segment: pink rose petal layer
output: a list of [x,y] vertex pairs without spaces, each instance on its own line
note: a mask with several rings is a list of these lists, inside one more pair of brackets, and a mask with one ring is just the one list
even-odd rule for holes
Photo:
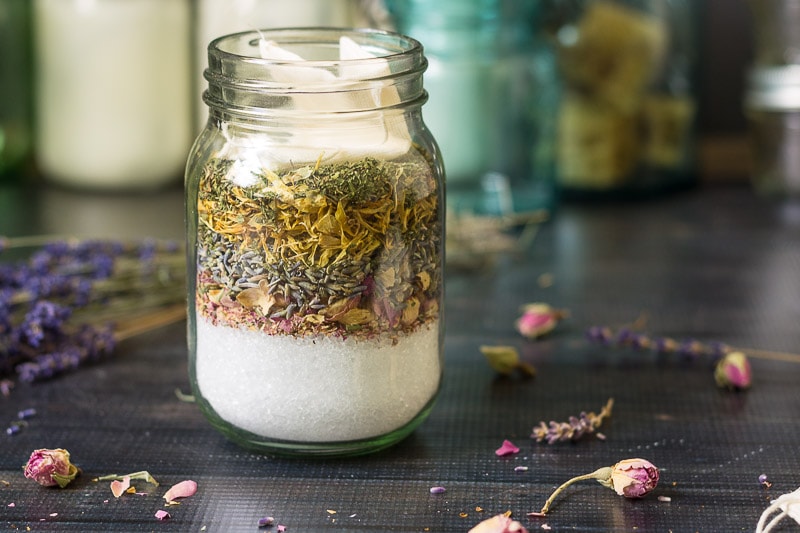
[[115,480],[110,483],[110,487],[113,494],[115,498],[119,498],[130,486],[130,476],[124,476],[122,480]]
[[159,520],[165,520],[169,518],[170,518],[170,514],[167,512],[163,510],[159,510],[155,513],[155,517]]
[[173,501],[177,498],[182,498],[189,497],[195,494],[197,489],[197,483],[192,480],[186,480],[173,485],[163,496],[168,503]]
[[517,453],[521,450],[508,440],[504,440],[500,448],[495,451],[496,455],[501,456],[511,455]]

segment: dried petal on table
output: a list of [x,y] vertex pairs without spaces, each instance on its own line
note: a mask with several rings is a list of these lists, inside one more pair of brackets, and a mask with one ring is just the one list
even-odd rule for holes
[[519,522],[511,518],[505,514],[499,514],[481,522],[468,531],[471,533],[528,533],[528,530]]
[[119,498],[123,493],[129,489],[131,480],[130,476],[124,476],[122,480],[114,480],[110,483],[110,487],[113,494],[115,498]]
[[171,503],[176,499],[189,497],[195,494],[197,489],[197,483],[192,480],[185,480],[172,486],[163,496],[167,503]]
[[495,454],[499,456],[505,456],[515,454],[521,450],[509,440],[504,440],[500,448],[495,451]]

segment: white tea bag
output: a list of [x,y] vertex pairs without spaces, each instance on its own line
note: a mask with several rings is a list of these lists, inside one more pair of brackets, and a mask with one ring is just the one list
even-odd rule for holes
[[[396,87],[370,88],[359,79],[388,77],[391,73],[387,60],[381,59],[365,50],[349,37],[343,36],[339,44],[340,63],[338,75],[321,67],[302,66],[303,58],[271,41],[259,40],[259,51],[262,58],[285,62],[272,68],[271,75],[275,80],[286,83],[297,82],[298,87],[321,85],[334,92],[304,93],[299,91],[291,96],[294,108],[301,112],[330,112],[329,117],[320,117],[317,123],[307,123],[288,133],[287,148],[271,147],[269,159],[276,164],[314,162],[320,159],[324,163],[359,159],[368,156],[390,159],[402,155],[410,149],[411,141],[404,115],[400,110],[376,111],[375,107],[390,106],[401,102]],[[286,63],[294,61],[299,62],[296,69]]]

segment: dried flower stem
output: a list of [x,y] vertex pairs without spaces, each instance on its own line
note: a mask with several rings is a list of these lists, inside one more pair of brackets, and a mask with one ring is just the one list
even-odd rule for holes
[[544,516],[549,510],[550,506],[558,495],[566,488],[574,483],[579,481],[592,479],[600,481],[608,481],[611,477],[613,470],[611,467],[602,467],[591,473],[574,477],[561,485],[556,489],[546,501],[541,510],[537,513],[528,513],[532,516]]
[[151,474],[147,471],[139,471],[132,473],[123,475],[111,474],[98,477],[93,479],[94,482],[107,481],[120,481],[127,477],[131,480],[142,480],[148,483],[150,483],[157,487],[159,484]]

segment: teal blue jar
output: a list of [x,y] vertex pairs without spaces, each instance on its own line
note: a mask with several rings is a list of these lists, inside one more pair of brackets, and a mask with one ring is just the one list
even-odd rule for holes
[[431,97],[424,111],[425,120],[440,145],[447,176],[448,208],[454,211],[496,215],[528,212],[553,207],[553,167],[554,113],[558,92],[552,50],[538,35],[539,2],[508,2],[501,0],[388,0],[387,5],[397,30],[420,40],[424,46],[429,67],[425,74],[425,86]]

